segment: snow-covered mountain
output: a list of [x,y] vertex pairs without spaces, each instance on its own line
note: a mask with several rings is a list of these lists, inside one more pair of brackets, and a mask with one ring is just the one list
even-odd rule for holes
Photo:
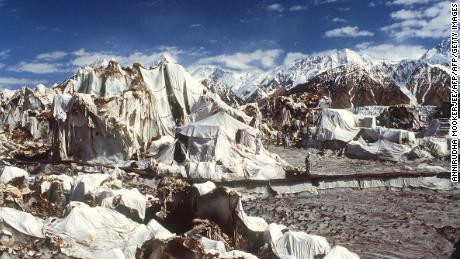
[[239,72],[228,70],[215,66],[204,65],[195,67],[191,69],[192,75],[198,80],[202,82],[206,80],[208,85],[215,85],[226,86],[234,92],[237,96],[246,101],[260,99],[268,96],[275,90],[281,87],[289,88],[308,81],[317,75],[330,69],[346,64],[356,64],[365,67],[371,67],[373,63],[372,58],[361,55],[356,52],[349,49],[342,50],[334,50],[317,53],[296,61],[291,64],[280,66],[270,71],[261,71]]
[[[257,71],[239,72],[224,69],[217,66],[209,65],[201,65],[190,68],[190,71],[194,78],[203,83],[204,82],[211,89],[222,90],[226,88],[231,90],[234,94],[243,100],[248,99],[257,89],[257,87],[264,79],[269,77],[270,73]],[[262,97],[268,96],[264,90],[264,94]],[[223,94],[219,93],[222,97]]]
[[[402,92],[407,97],[401,98],[410,103],[440,105],[447,97],[446,95],[449,89],[449,75],[448,68],[450,49],[450,44],[448,38],[434,48],[429,50],[419,60],[407,60],[397,61],[377,60],[349,49],[327,51],[316,53],[295,61],[291,64],[283,65],[270,71],[258,72],[238,72],[227,70],[214,66],[203,66],[195,67],[191,72],[193,76],[202,82],[206,81],[207,86],[213,85],[220,86],[215,89],[231,89],[223,95],[228,95],[232,92],[246,102],[254,101],[267,97],[276,90],[283,87],[289,89],[309,82],[320,76],[321,77],[315,80],[315,85],[321,84],[320,79],[329,80],[332,74],[345,79],[347,83],[354,83],[359,82],[361,78],[345,78],[349,77],[365,76],[379,85],[379,89],[391,89],[395,86],[399,87],[398,92]],[[360,73],[349,73],[359,69]],[[360,87],[358,84],[352,87]],[[329,71],[326,75],[321,75]],[[300,88],[305,89],[305,85]]]
[[445,39],[439,44],[435,47],[429,50],[422,56],[421,60],[431,64],[439,64],[447,66],[449,66],[450,62],[450,52],[451,40],[452,39],[449,38]]
[[360,106],[384,105],[408,104],[413,103],[413,98],[404,89],[392,82],[383,83],[362,67],[355,64],[349,64],[333,68],[322,73],[312,79],[306,83],[300,84],[289,90],[288,94],[293,94],[306,92],[317,93],[330,98],[331,102],[330,106],[333,108],[346,108]]

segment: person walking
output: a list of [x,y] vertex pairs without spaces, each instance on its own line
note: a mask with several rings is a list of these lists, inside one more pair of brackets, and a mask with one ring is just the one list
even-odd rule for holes
[[310,163],[310,157],[311,153],[309,152],[308,152],[305,158],[305,175],[310,175],[311,164]]
[[286,131],[283,135],[283,144],[284,148],[288,148],[289,146],[289,135]]

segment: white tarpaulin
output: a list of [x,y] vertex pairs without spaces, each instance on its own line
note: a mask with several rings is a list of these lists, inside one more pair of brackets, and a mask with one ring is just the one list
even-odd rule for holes
[[384,139],[392,142],[402,144],[404,143],[409,144],[409,143],[414,144],[416,140],[416,138],[414,132],[409,131],[401,129],[394,129],[382,127],[378,126],[380,127],[370,128],[364,128],[362,132],[362,134],[366,136],[372,140],[372,141],[376,141],[380,139]]
[[314,259],[316,255],[320,255],[325,254],[330,250],[330,245],[324,237],[314,235],[310,235],[303,232],[287,231],[283,235],[276,243],[276,251],[279,256],[292,255],[297,258]]
[[204,138],[215,138],[219,132],[219,131],[225,133],[229,138],[235,139],[236,134],[237,130],[246,130],[255,137],[257,130],[239,121],[225,112],[222,111],[217,113],[199,121],[193,123],[189,123],[188,125],[178,128],[176,131],[183,135]]
[[310,235],[303,232],[290,231],[283,225],[272,223],[266,229],[264,233],[264,239],[271,247],[273,252],[280,258],[289,258],[290,255],[296,258],[314,259],[318,255],[327,254],[330,250],[330,246],[325,237]]
[[222,241],[218,241],[206,238],[207,237],[201,237],[199,240],[199,241],[204,248],[204,249],[207,253],[214,254],[219,254],[227,252],[224,244]]
[[337,245],[332,248],[323,259],[359,259],[360,257],[356,254],[341,246],[339,246]]
[[212,182],[210,181],[208,181],[204,183],[197,183],[193,184],[193,187],[196,188],[200,195],[203,195],[207,193],[212,192],[215,188],[216,190],[216,185]]
[[146,241],[155,236],[154,234],[164,237],[168,235],[163,227],[160,228],[159,224],[149,224],[147,225],[139,224],[129,219],[122,214],[111,209],[100,207],[90,207],[84,203],[76,202],[71,203],[72,208],[68,215],[64,218],[57,219],[45,227],[47,233],[56,235],[62,238],[64,243],[60,250],[67,255],[82,258],[105,258],[109,259],[118,258],[135,258],[136,248]]
[[356,126],[354,116],[352,112],[346,110],[336,109],[322,109],[320,117],[317,127],[316,135],[316,139],[320,141],[328,141],[337,140],[341,141],[346,142],[352,141],[361,130]]
[[314,259],[318,255],[326,255],[330,250],[330,246],[325,237],[310,235],[303,232],[289,231],[285,226],[272,223],[266,229],[264,233],[264,238],[266,243],[270,244],[273,252],[279,257],[295,256],[295,258]]
[[[147,200],[145,196],[139,192],[136,188],[130,189],[126,189],[122,189],[114,190],[110,191],[111,198],[110,196],[102,200],[101,206],[114,209],[118,204],[126,207],[130,209],[134,210],[138,213],[138,217],[143,220],[145,218],[146,204]],[[117,200],[117,204],[113,204],[115,200]]]
[[387,140],[381,139],[374,143],[367,143],[361,140],[351,142],[347,144],[346,149],[346,155],[351,158],[362,159],[373,159],[395,161],[400,161],[403,155],[407,153],[411,150],[408,146],[401,144],[394,143]]
[[218,258],[225,259],[258,259],[257,257],[249,253],[237,250],[233,250],[231,251],[226,252],[219,254]]
[[71,200],[79,200],[85,195],[91,194],[94,195],[98,192],[103,190],[100,189],[105,185],[113,185],[121,188],[121,181],[117,179],[113,179],[110,175],[101,173],[96,173],[92,174],[82,174],[75,177],[74,182],[74,186],[70,195]]
[[253,216],[248,216],[245,212],[242,205],[241,198],[239,198],[236,210],[238,216],[245,226],[250,230],[256,232],[263,232],[267,229],[268,225],[266,221],[262,218]]
[[19,168],[12,166],[5,166],[0,176],[0,183],[6,184],[15,179],[18,178],[22,177],[27,178],[29,174],[28,173],[28,172],[20,168]]
[[20,232],[27,235],[42,238],[44,238],[43,228],[44,224],[43,220],[35,217],[29,213],[6,207],[0,207],[0,220],[4,222],[11,227]]
[[[251,127],[239,121],[223,111],[221,111],[205,119],[177,128],[177,132],[181,137],[173,144],[159,152],[155,159],[160,163],[158,167],[161,173],[169,171],[176,164],[180,167],[184,167],[188,177],[206,179],[211,179],[215,181],[241,179],[279,179],[285,177],[285,172],[282,165],[288,165],[277,156],[267,151],[262,147],[259,154],[256,155],[256,149],[255,144],[257,129]],[[178,152],[185,156],[185,161],[176,161],[175,156]]]
[[67,93],[62,93],[64,94],[58,94],[54,96],[53,107],[53,116],[58,120],[65,121],[67,118],[67,113],[69,110],[72,99],[71,95]]
[[62,174],[60,175],[46,175],[42,177],[41,189],[41,193],[44,193],[48,191],[53,181],[58,181],[62,182],[62,186],[64,191],[66,192],[70,192],[72,188],[74,182],[73,178],[67,175]]

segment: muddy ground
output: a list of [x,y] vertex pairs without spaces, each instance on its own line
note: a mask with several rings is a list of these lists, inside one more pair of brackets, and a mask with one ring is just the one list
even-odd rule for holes
[[[460,237],[460,188],[453,191],[441,191],[422,189],[388,190],[382,189],[354,190],[345,190],[336,189],[321,192],[317,195],[280,197],[280,196],[245,200],[244,204],[245,210],[251,215],[255,215],[265,218],[269,223],[276,222],[283,224],[293,229],[326,237],[332,243],[344,246],[360,255],[361,258],[411,258],[450,258],[454,250],[454,245]],[[405,172],[412,171],[420,162],[411,161],[399,163],[369,160],[356,160],[330,153],[323,156],[316,154],[314,150],[310,150],[312,167],[311,174],[339,174]],[[307,150],[270,145],[267,149],[279,155],[294,166],[303,166]],[[448,169],[448,161],[426,161],[429,165],[438,165]]]
[[310,152],[311,170],[311,174],[331,175],[344,174],[379,173],[406,172],[415,172],[416,167],[421,163],[425,163],[431,165],[441,166],[445,168],[450,168],[450,162],[437,159],[422,161],[411,161],[399,162],[385,161],[352,159],[326,149],[325,154],[320,154],[318,149],[307,149],[291,147],[286,149],[278,145],[265,145],[266,149],[278,155],[292,165],[298,167],[304,167],[305,156]]
[[460,238],[460,190],[451,191],[413,190],[394,191],[380,190],[360,190],[343,192],[335,190],[308,197],[270,197],[244,201],[244,207],[249,215],[255,215],[265,218],[269,223],[276,222],[283,224],[293,229],[326,237],[329,242],[341,245],[358,254],[362,258],[449,258],[454,251],[454,243]]

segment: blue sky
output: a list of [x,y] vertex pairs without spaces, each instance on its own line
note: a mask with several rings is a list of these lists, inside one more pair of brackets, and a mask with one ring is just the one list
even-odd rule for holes
[[396,60],[417,57],[449,35],[449,1],[423,0],[314,0],[310,1],[288,0],[269,1],[233,0],[206,1],[190,0],[144,0],[140,1],[118,0],[65,0],[0,0],[0,86],[14,88],[24,84],[33,85],[40,82],[49,85],[64,80],[75,72],[78,67],[89,65],[97,59],[115,57],[125,66],[137,61],[148,66],[163,53],[186,67],[202,64],[213,64],[235,70],[267,70],[300,57],[327,50],[348,48],[379,58]]

